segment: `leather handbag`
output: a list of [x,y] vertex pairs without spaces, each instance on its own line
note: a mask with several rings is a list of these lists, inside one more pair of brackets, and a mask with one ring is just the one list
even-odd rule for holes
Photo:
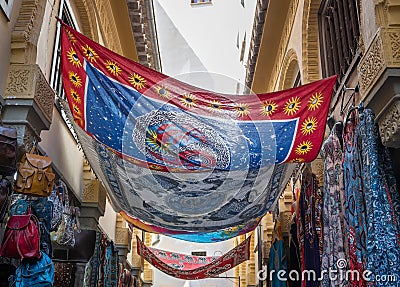
[[18,168],[17,179],[13,189],[17,192],[22,193],[34,196],[49,196],[52,190],[53,190],[55,175],[52,170],[51,163],[52,165],[52,159],[49,157],[38,155],[33,153],[35,149],[34,146],[30,153],[25,153],[21,160]]
[[8,176],[12,176],[16,172],[17,158],[17,133],[16,129],[2,126],[1,119],[0,121],[0,175]]
[[8,179],[4,178],[3,177],[0,181],[0,223],[3,223],[7,215],[11,199],[10,199],[12,191],[12,187],[11,183]]
[[49,256],[42,252],[40,259],[24,259],[17,269],[11,286],[18,287],[52,287],[54,283],[54,265],[52,261]]
[[38,220],[29,210],[28,214],[24,215],[14,215],[10,217],[7,223],[6,229],[0,250],[0,256],[4,257],[20,259],[29,258],[40,258],[40,237]]

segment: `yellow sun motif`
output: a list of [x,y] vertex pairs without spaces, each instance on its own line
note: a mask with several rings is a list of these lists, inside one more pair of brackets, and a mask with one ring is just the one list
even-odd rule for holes
[[67,56],[69,60],[69,62],[73,64],[73,66],[77,66],[79,69],[82,65],[82,64],[74,49],[71,47],[69,51],[67,52]]
[[172,98],[171,97],[171,94],[165,87],[161,86],[157,86],[154,88],[158,95],[163,98],[168,99]]
[[180,98],[182,104],[187,108],[191,108],[195,106],[197,101],[195,95],[191,94],[184,94],[183,96],[182,94],[181,100]]
[[106,62],[106,67],[109,72],[115,76],[119,76],[119,74],[120,74],[122,70],[121,69],[115,62],[108,60]]
[[265,116],[269,116],[271,115],[277,110],[278,106],[275,101],[266,101],[262,104],[261,109],[261,114]]
[[221,110],[222,106],[220,102],[216,100],[212,100],[214,101],[209,102],[208,107],[209,105],[209,110],[212,112],[218,112],[216,111]]
[[148,145],[152,148],[158,152],[162,153],[166,153],[169,149],[169,143],[163,143],[159,141],[158,136],[156,132],[152,130],[147,130],[147,132],[149,135],[145,140],[147,144]]
[[65,30],[71,43],[74,44],[76,43],[76,40],[74,36],[70,31],[70,30],[67,29]]
[[83,52],[84,54],[90,62],[96,62],[99,57],[97,53],[88,45],[87,44],[84,46],[82,46]]
[[285,103],[284,109],[284,113],[288,115],[290,115],[294,114],[299,110],[301,106],[300,105],[300,98],[298,97],[293,97]]
[[238,116],[241,117],[246,116],[250,114],[250,108],[248,104],[244,103],[237,103],[234,108]]
[[316,118],[314,117],[308,117],[303,123],[301,129],[303,135],[309,135],[315,131],[318,123]]
[[75,87],[80,87],[82,86],[82,82],[81,78],[77,75],[78,74],[72,71],[70,71],[69,74],[69,78],[72,83]]
[[297,146],[296,150],[296,154],[301,155],[303,155],[311,151],[313,146],[311,141],[303,141]]
[[162,167],[158,166],[159,165],[150,164],[149,167],[150,169],[157,170],[162,170]]
[[143,77],[135,73],[132,73],[134,74],[129,76],[129,81],[136,89],[140,89],[144,88],[146,81]]
[[73,97],[74,102],[79,103],[77,104],[81,103],[81,98],[77,92],[73,89],[71,88],[70,92],[72,99]]
[[308,103],[308,110],[312,110],[311,111],[315,110],[320,107],[323,101],[323,95],[320,93],[316,93],[309,99]]
[[81,111],[79,107],[77,105],[73,104],[73,111],[76,116],[80,116],[81,115]]
[[288,162],[295,163],[300,163],[306,161],[302,158],[295,158],[291,160]]

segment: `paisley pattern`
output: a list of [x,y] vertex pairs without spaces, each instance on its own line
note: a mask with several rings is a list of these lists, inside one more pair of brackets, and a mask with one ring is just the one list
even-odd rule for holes
[[[344,223],[344,196],[343,173],[343,156],[341,144],[339,136],[341,136],[343,126],[340,121],[333,128],[330,134],[322,146],[321,154],[324,160],[324,178],[323,201],[323,246],[321,266],[321,270],[330,270],[328,269],[339,270],[337,264],[338,260],[347,260],[346,245],[347,237],[345,234],[347,230]],[[334,287],[347,286],[346,280],[338,275],[335,281],[329,278],[329,274],[325,274],[321,283],[321,287]],[[341,271],[346,272],[346,268],[342,268]]]
[[[374,114],[371,110],[367,109],[360,115],[360,122],[358,128],[360,132],[362,151],[362,162],[363,172],[362,172],[365,194],[367,221],[367,234],[366,239],[367,261],[366,268],[374,274],[371,277],[372,281],[384,275],[395,275],[400,279],[400,247],[399,212],[398,214],[399,199],[394,182],[394,177],[389,168],[390,161],[380,140]],[[393,286],[393,282],[375,280],[375,286]]]
[[[350,270],[357,270],[360,274],[364,273],[366,261],[366,248],[365,244],[366,234],[366,213],[364,196],[362,182],[362,164],[360,156],[360,152],[362,148],[359,131],[360,130],[356,129],[358,121],[353,113],[352,118],[353,118],[344,128],[343,141],[344,139],[344,180],[346,199],[346,208],[345,212],[348,229],[348,235]],[[350,286],[366,286],[366,282],[361,278],[358,280],[352,280],[350,279]]]

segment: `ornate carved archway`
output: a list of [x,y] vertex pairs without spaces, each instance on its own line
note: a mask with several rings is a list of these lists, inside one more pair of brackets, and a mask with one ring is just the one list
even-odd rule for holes
[[83,34],[84,34],[89,37],[93,40],[97,42],[98,42],[99,39],[97,31],[96,16],[95,8],[93,2],[94,1],[82,0],[76,0],[75,2],[77,10],[79,14],[80,24],[81,22],[82,27],[81,27]]
[[286,54],[282,64],[281,77],[280,75],[279,86],[279,90],[281,90],[291,88],[295,80],[299,70],[298,58],[296,53],[294,49],[290,49]]
[[303,13],[302,36],[302,60],[303,82],[304,83],[315,81],[321,78],[320,67],[319,53],[318,26],[318,11],[322,0],[305,0],[304,3]]

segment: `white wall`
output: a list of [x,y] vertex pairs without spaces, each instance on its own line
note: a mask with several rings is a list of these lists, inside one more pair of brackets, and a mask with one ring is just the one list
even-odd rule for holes
[[[191,5],[189,0],[181,1],[155,0],[155,9],[156,21],[163,73],[174,76],[184,73],[199,71],[206,71],[227,76],[241,83],[245,82],[245,75],[248,49],[251,37],[252,26],[255,13],[255,6],[257,1],[245,1],[245,9],[241,4],[240,0],[214,0],[212,4]],[[246,51],[243,63],[239,61],[241,48],[245,32],[246,30]],[[231,93],[236,92],[236,85],[231,88]],[[239,32],[239,48],[237,48],[237,36]]]

